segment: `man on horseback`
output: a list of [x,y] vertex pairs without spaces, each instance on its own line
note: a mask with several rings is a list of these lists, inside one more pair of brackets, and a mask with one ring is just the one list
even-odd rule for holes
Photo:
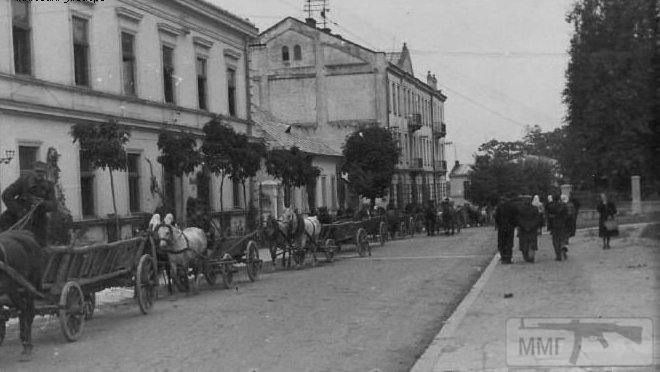
[[53,184],[46,179],[47,165],[38,161],[34,163],[33,170],[29,171],[22,175],[2,193],[2,199],[8,209],[0,215],[0,231],[5,231],[13,226],[29,213],[33,213],[24,228],[33,232],[38,243],[42,246],[47,245],[47,213],[56,210],[57,206]]

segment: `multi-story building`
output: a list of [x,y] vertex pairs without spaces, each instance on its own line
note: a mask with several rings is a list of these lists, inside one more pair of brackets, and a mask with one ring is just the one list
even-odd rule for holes
[[[131,137],[126,147],[128,151],[128,170],[114,175],[118,213],[126,224],[142,212],[151,213],[163,201],[151,188],[153,179],[164,188],[165,199],[176,199],[176,210],[183,214],[184,200],[197,194],[197,185],[186,177],[176,180],[164,173],[157,159],[160,153],[157,144],[158,132],[164,129],[201,134],[201,129],[215,114],[241,132],[250,134],[247,56],[248,46],[259,32],[252,24],[202,0],[122,0],[99,2],[47,2],[0,0],[0,38],[0,153],[13,149],[18,159],[0,167],[0,188],[4,189],[36,160],[46,161],[54,149],[59,155],[60,181],[67,204],[78,224],[103,226],[109,213],[113,213],[108,172],[91,168],[88,161],[80,157],[78,144],[73,144],[70,130],[74,123],[99,123],[114,120],[131,128]],[[224,204],[243,210],[241,188],[225,181]],[[220,181],[212,176],[209,184],[199,188],[205,190],[219,190]],[[216,212],[220,207],[219,192],[211,192],[210,201]],[[129,233],[126,225],[122,233]]]
[[290,16],[261,33],[258,44],[253,45],[250,64],[253,100],[266,110],[340,152],[346,136],[361,126],[374,125],[389,128],[401,146],[402,156],[390,189],[389,202],[401,208],[410,203],[419,203],[429,198],[438,198],[444,189],[446,169],[443,143],[446,130],[444,122],[444,102],[447,98],[437,88],[437,80],[429,72],[426,83],[414,76],[409,52],[405,43],[400,53],[378,52],[349,41],[327,29],[318,29],[313,19],[308,19],[304,23]]

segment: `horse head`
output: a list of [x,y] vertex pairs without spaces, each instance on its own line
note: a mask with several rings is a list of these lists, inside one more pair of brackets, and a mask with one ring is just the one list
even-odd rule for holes
[[154,234],[160,248],[166,248],[172,244],[174,236],[174,231],[175,227],[168,223],[164,221],[157,225],[154,230],[155,234]]

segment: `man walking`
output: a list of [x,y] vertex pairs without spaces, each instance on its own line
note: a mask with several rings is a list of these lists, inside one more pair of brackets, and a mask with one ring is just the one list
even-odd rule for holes
[[2,199],[8,209],[0,215],[0,232],[9,229],[23,217],[25,217],[34,206],[35,209],[25,228],[33,232],[37,241],[44,247],[47,243],[47,213],[56,210],[57,206],[55,196],[54,187],[52,183],[46,179],[47,165],[42,162],[35,162],[33,170],[27,172],[22,175],[2,193]]
[[513,199],[509,198],[500,202],[496,208],[495,213],[495,222],[498,233],[498,249],[500,253],[500,260],[502,264],[512,264],[512,250],[514,243],[514,238],[517,221],[517,217],[516,206]]
[[436,227],[435,226],[436,211],[435,204],[434,200],[429,200],[424,211],[425,215],[425,224],[427,232],[427,236],[434,236]]
[[547,211],[549,223],[552,227],[551,233],[552,237],[553,246],[556,256],[556,261],[567,260],[567,249],[566,245],[570,227],[570,219],[567,206],[560,200],[555,199],[547,206]]

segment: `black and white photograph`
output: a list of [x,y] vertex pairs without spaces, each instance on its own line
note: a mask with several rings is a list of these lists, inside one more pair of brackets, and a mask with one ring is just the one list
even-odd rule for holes
[[660,369],[660,0],[0,0],[0,371],[444,372],[448,371],[643,372]]

